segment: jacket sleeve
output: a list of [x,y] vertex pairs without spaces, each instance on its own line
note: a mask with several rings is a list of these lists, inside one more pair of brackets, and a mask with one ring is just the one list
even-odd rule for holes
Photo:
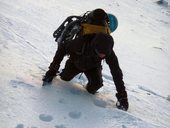
[[65,44],[61,44],[59,45],[54,57],[53,56],[53,61],[51,63],[49,67],[49,69],[53,69],[57,71],[58,71],[58,70],[60,66],[60,64],[66,54],[66,50],[65,46],[66,48]]
[[117,92],[121,92],[125,91],[125,88],[123,78],[123,74],[121,68],[120,70],[118,59],[113,50],[112,50],[110,55],[107,57],[106,58],[106,62],[109,66],[111,74],[112,74],[113,80],[115,84]]

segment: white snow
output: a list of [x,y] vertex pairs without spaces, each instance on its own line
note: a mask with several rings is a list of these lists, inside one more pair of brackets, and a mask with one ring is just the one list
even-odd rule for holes
[[[170,126],[170,44],[170,0],[165,0],[163,5],[157,4],[157,0],[99,0],[86,0],[84,1],[76,0],[5,0],[0,0],[0,128],[169,128]],[[112,35],[115,41],[114,49],[119,59],[119,62],[124,74],[124,79],[129,98],[129,110],[125,112],[117,109],[115,105],[116,101],[115,95],[116,91],[109,69],[106,63],[103,64],[103,73],[104,87],[100,89],[98,94],[92,95],[86,92],[82,85],[85,85],[87,81],[83,75],[80,80],[78,76],[69,82],[62,81],[58,77],[54,79],[52,85],[43,87],[41,79],[48,67],[54,55],[57,48],[57,44],[51,35],[66,17],[72,15],[80,15],[89,10],[92,10],[99,7],[117,16],[119,23],[118,29]],[[61,66],[61,70],[64,66],[66,57]]]

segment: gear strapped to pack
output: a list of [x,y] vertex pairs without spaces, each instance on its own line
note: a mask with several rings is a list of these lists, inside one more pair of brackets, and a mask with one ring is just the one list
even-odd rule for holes
[[[101,32],[105,33],[110,34],[110,33],[115,31],[118,25],[118,21],[116,17],[113,15],[108,13],[107,16],[107,17],[104,22],[104,25],[99,25],[88,23],[89,17],[91,17],[91,12],[94,12],[92,11],[88,11],[82,16],[69,16],[58,28],[53,34],[53,36],[58,44],[59,46],[62,42],[63,43],[66,41],[74,40],[76,38],[83,35],[90,34],[95,34],[99,32]],[[98,20],[97,22],[99,22]]]

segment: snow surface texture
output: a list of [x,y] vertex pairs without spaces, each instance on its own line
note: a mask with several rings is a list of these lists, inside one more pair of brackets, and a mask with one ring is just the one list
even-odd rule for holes
[[[164,0],[162,5],[155,0],[99,0],[87,0],[83,1],[77,0],[0,0],[0,128],[170,128],[170,122],[170,56],[170,8],[168,0]],[[41,80],[42,76],[48,68],[51,61],[57,48],[57,44],[53,39],[52,34],[65,18],[70,15],[80,15],[88,10],[92,10],[99,7],[104,8],[107,12],[112,13],[117,16],[119,23],[118,29],[112,35],[115,41],[114,49],[119,59],[120,65],[124,74],[124,79],[128,94],[130,106],[127,112],[116,109],[115,87],[108,67],[105,62],[103,65],[103,73],[104,87],[100,89],[98,94],[94,95],[88,94],[82,85],[85,85],[87,81],[83,75],[80,80],[78,76],[70,82],[65,82],[58,78],[54,79],[52,85],[43,87]],[[67,58],[60,64],[62,69]]]

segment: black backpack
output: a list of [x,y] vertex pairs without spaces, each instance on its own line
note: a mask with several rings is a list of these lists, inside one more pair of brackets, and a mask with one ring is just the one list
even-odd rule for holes
[[[63,22],[57,29],[57,30],[54,31],[53,36],[55,39],[55,40],[58,44],[59,46],[62,43],[66,43],[64,42],[72,40],[78,37],[82,34],[81,31],[81,24],[83,23],[87,23],[89,19],[89,16],[88,16],[91,12],[92,11],[88,11],[81,16],[70,16],[66,18]],[[109,20],[106,20],[107,24],[109,24]]]

